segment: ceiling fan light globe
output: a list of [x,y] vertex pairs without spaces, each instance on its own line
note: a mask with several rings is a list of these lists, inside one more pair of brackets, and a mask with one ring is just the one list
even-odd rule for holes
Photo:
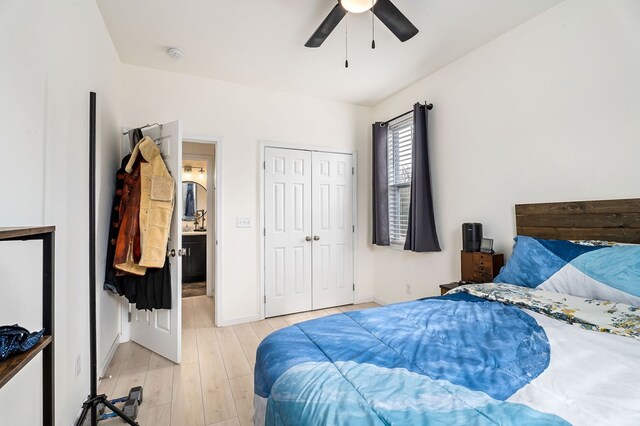
[[362,13],[367,11],[371,9],[374,4],[378,1],[376,0],[339,0],[343,8],[352,13]]

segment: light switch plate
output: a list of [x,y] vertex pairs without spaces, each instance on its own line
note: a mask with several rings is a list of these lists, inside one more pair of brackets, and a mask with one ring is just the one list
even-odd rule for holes
[[252,226],[252,221],[250,217],[237,217],[237,228],[251,228]]

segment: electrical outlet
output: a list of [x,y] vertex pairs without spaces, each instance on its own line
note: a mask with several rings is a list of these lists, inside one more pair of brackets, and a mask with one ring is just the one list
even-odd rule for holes
[[81,373],[81,357],[79,354],[76,359],[75,368],[75,376],[78,377]]
[[412,291],[411,284],[407,284],[409,283],[405,284],[406,287],[405,288],[406,294],[412,294]]
[[250,217],[237,217],[237,228],[251,228],[252,226],[252,221]]

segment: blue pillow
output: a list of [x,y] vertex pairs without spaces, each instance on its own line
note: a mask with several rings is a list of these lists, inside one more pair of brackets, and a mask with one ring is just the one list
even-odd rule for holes
[[535,288],[587,298],[606,300],[640,306],[640,245],[605,246],[586,246],[562,240],[546,240],[523,236],[516,236],[513,254],[494,281]]

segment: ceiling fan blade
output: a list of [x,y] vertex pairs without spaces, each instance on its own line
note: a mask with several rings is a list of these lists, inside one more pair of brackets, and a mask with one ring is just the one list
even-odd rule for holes
[[313,34],[305,44],[306,47],[314,48],[320,46],[344,17],[348,12],[338,3],[331,11]]
[[400,41],[404,42],[416,35],[419,31],[406,17],[390,0],[377,0],[373,9],[374,14],[379,18]]

